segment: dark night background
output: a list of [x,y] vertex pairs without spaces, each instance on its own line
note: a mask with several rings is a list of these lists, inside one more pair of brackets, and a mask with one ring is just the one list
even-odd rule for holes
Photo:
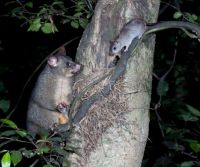
[[[2,50],[0,52],[0,79],[4,84],[7,91],[3,93],[0,93],[1,96],[11,101],[11,109],[14,107],[27,80],[34,70],[47,55],[67,41],[77,36],[81,36],[83,32],[83,28],[75,29],[68,24],[62,25],[58,23],[57,27],[60,31],[51,35],[40,32],[27,32],[27,26],[19,19],[2,16],[10,10],[1,3],[0,4],[0,38]],[[200,136],[200,126],[199,122],[185,122],[177,121],[175,110],[184,104],[189,104],[200,110],[199,96],[200,98],[200,43],[195,39],[191,39],[178,30],[173,29],[157,33],[156,39],[155,60],[154,71],[158,76],[162,76],[170,66],[172,60],[175,47],[174,44],[176,40],[178,40],[177,53],[177,57],[173,71],[167,77],[167,81],[169,84],[169,90],[167,95],[163,101],[164,105],[159,110],[160,117],[164,123],[172,124],[181,129],[187,128],[191,130],[189,134],[186,134],[185,138],[191,137],[193,139],[199,140]],[[147,150],[145,154],[145,158],[150,158],[148,166],[153,166],[158,158],[168,154],[166,148],[162,143],[168,139],[162,137],[157,119],[153,110],[151,111],[150,134],[147,146]],[[37,77],[38,72],[30,82],[17,109],[14,113],[11,118],[20,128],[25,128],[26,111],[30,94]],[[200,0],[187,0],[180,4],[181,11],[185,11],[191,13],[195,13],[198,17],[197,23],[200,22]],[[170,7],[165,8],[166,3],[161,3],[161,9],[165,10],[159,15],[159,21],[169,20],[173,20],[174,9]],[[79,41],[80,38],[65,48],[68,55],[74,58]],[[156,94],[156,86],[158,82],[155,78],[153,79],[152,108],[156,104],[158,97]],[[181,159],[190,160],[189,157],[182,154],[177,154],[172,162],[180,163]],[[178,70],[180,81],[182,76],[179,87],[176,84],[177,77],[176,74]],[[0,118],[4,117],[8,114],[0,112]],[[196,130],[198,135],[190,135]],[[166,1],[173,5],[174,1]]]
[[[75,29],[68,25],[58,25],[59,32],[52,34],[45,34],[41,32],[27,32],[28,25],[24,25],[23,22],[15,18],[5,17],[1,16],[0,19],[0,26],[1,24],[0,33],[0,39],[2,42],[1,46],[3,49],[0,53],[1,65],[7,68],[4,70],[0,71],[0,75],[8,91],[7,98],[11,100],[11,109],[15,105],[25,84],[29,77],[37,67],[43,59],[56,49],[66,42],[78,36],[82,36],[83,29]],[[15,120],[18,125],[25,128],[26,108],[28,103],[28,99],[30,95],[38,74],[36,73],[26,89],[21,102],[16,111],[12,116],[11,119]],[[66,47],[66,52],[70,57],[75,58],[76,49],[78,45],[80,38],[79,38],[73,42]],[[7,12],[7,10],[1,11],[2,13]],[[0,9],[4,9],[2,5]]]

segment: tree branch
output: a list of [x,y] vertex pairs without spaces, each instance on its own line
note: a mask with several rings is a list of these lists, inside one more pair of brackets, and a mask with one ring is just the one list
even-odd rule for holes
[[97,101],[102,99],[104,97],[108,96],[111,92],[115,84],[119,77],[123,75],[126,69],[126,67],[128,60],[137,47],[139,42],[142,40],[136,39],[132,42],[132,43],[127,52],[124,52],[121,58],[117,64],[115,69],[110,79],[109,83],[105,86],[104,87],[101,92],[96,93],[90,97],[82,103],[79,109],[75,115],[72,121],[75,124],[79,123],[81,120],[87,113],[92,104],[93,104]]
[[198,36],[196,36],[200,41],[200,26],[199,26],[196,24],[188,22],[180,21],[163,21],[165,22],[160,22],[155,24],[155,25],[148,26],[147,30],[144,34],[144,35],[148,35],[147,34],[163,30],[174,28],[182,29],[186,29],[190,30],[196,34]]
[[[110,79],[109,83],[105,86],[104,87],[101,92],[96,93],[83,102],[76,113],[72,119],[71,117],[70,123],[76,124],[80,122],[81,120],[87,113],[92,104],[93,104],[97,101],[102,99],[104,97],[108,96],[111,92],[113,88],[114,85],[121,75],[123,75],[126,69],[126,67],[128,60],[137,47],[139,45],[146,35],[159,31],[169,29],[171,28],[188,29],[196,34],[196,36],[194,36],[200,40],[200,27],[197,25],[192,23],[180,21],[164,21],[166,22],[161,22],[154,24],[156,25],[147,26],[147,30],[145,31],[143,35],[140,39],[136,38],[134,39],[127,52],[123,52],[121,57],[117,64],[115,69]],[[74,112],[75,107],[74,103],[76,103],[85,93],[88,89],[84,89],[73,102],[70,109],[70,116],[73,110]],[[93,87],[96,84],[104,79],[106,77],[101,77],[100,79],[95,81],[89,85],[89,88]],[[69,123],[68,126],[69,128]]]

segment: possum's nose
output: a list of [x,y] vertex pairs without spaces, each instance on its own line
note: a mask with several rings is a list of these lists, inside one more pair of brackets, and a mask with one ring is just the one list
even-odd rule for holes
[[81,65],[80,64],[76,64],[74,67],[74,71],[73,69],[74,73],[75,73],[79,72],[81,68]]

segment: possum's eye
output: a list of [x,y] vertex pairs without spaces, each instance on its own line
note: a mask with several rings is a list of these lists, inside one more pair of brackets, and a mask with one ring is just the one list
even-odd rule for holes
[[66,62],[66,66],[69,67],[73,66],[72,65],[72,63],[68,62]]
[[117,49],[115,45],[113,48],[113,50],[116,50]]

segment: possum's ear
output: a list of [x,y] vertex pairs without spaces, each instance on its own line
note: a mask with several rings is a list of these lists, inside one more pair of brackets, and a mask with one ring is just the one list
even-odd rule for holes
[[58,60],[57,56],[49,56],[48,61],[47,61],[49,66],[52,67],[56,67],[58,64]]
[[61,46],[58,50],[57,54],[62,54],[66,55],[66,51],[64,46]]
[[54,52],[53,56],[63,55],[66,55],[66,51],[64,46],[60,46],[62,47],[59,47],[55,53]]

